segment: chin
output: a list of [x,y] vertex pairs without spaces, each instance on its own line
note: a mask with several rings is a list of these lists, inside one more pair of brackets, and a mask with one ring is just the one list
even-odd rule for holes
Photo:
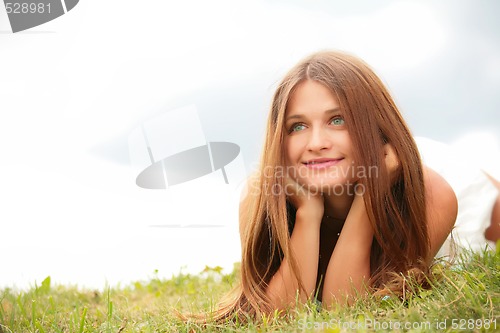
[[326,178],[328,179],[320,178],[321,179],[315,178],[317,179],[300,179],[299,184],[303,185],[311,191],[319,191],[325,193],[340,192],[344,189],[351,186],[353,183],[352,181],[345,179],[338,179]]

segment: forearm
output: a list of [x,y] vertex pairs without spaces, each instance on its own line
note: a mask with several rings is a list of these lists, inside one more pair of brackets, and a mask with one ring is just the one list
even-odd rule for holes
[[335,302],[343,302],[348,301],[351,295],[362,291],[370,276],[370,255],[373,236],[373,230],[370,224],[366,211],[363,199],[354,201],[329,262],[325,278],[322,297],[323,303],[328,306]]
[[[321,221],[311,221],[311,219],[315,219],[300,211],[297,211],[295,226],[290,239],[291,249],[295,257],[305,291],[300,291],[300,299],[303,303],[314,293],[317,275],[319,252],[319,242],[320,238],[319,225]],[[276,308],[283,308],[289,305],[294,305],[296,298],[296,294],[299,289],[299,285],[297,279],[290,268],[288,258],[285,257],[278,271],[272,278],[266,291],[267,294]]]

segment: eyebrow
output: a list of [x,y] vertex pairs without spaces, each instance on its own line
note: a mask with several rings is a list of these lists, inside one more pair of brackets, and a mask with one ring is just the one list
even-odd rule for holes
[[[285,122],[285,123],[292,119],[301,119],[306,117],[302,114],[296,114],[286,117]],[[325,111],[324,113],[329,114],[340,113],[340,108],[338,107],[335,108],[326,110]]]

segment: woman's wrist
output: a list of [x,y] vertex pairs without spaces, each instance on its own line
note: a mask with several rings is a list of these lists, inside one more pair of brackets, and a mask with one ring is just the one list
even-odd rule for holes
[[368,239],[373,237],[373,229],[369,220],[366,210],[364,199],[362,195],[356,195],[347,218],[346,221],[346,225],[352,226],[359,238],[365,237]]
[[307,223],[311,223],[320,225],[323,217],[324,212],[324,208],[323,206],[319,207],[316,205],[303,205],[297,209],[296,215],[296,219],[299,220],[303,221],[307,221]]

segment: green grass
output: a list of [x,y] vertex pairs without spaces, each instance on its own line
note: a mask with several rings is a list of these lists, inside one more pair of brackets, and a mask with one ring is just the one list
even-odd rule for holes
[[500,331],[500,253],[489,251],[479,254],[467,254],[456,264],[450,267],[439,265],[435,268],[443,273],[431,290],[422,291],[403,302],[397,297],[368,297],[360,300],[350,307],[341,307],[330,311],[319,309],[313,304],[302,306],[281,316],[273,315],[265,321],[245,323],[210,324],[204,327],[196,324],[181,322],[174,311],[199,313],[215,308],[217,301],[238,281],[238,265],[231,274],[223,274],[219,268],[209,268],[197,275],[180,273],[168,280],[154,277],[145,282],[136,282],[128,286],[119,288],[105,288],[105,291],[82,290],[75,287],[51,285],[50,276],[39,285],[22,292],[9,289],[0,290],[0,333],[15,332],[188,332],[347,332],[355,330],[362,332],[385,331],[424,332],[432,331],[459,332]]

